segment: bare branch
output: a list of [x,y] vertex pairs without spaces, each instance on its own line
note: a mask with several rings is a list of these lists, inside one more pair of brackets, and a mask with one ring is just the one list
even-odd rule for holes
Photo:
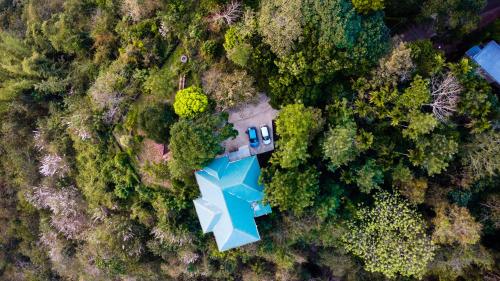
[[26,194],[26,198],[31,204],[40,209],[50,209],[52,213],[51,220],[52,226],[68,238],[73,239],[78,238],[89,225],[89,221],[84,211],[83,201],[77,189],[71,186],[60,190],[52,187],[43,186],[33,187],[33,191]]
[[39,169],[40,173],[44,176],[54,176],[61,177],[65,175],[68,171],[69,169],[65,162],[61,157],[56,154],[47,154],[42,158],[41,163],[42,164]]
[[462,92],[463,88],[456,77],[450,72],[443,76],[436,76],[431,79],[431,93],[433,98],[433,102],[430,105],[436,118],[442,122],[446,122],[446,121],[456,110],[459,101],[460,93]]
[[232,1],[224,7],[218,11],[212,14],[209,18],[210,21],[214,22],[218,22],[223,21],[227,23],[229,25],[233,24],[242,14],[241,5],[241,3],[237,1]]

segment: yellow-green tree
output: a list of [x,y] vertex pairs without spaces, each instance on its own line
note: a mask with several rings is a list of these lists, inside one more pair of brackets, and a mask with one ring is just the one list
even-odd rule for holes
[[353,221],[348,222],[348,230],[343,239],[346,250],[361,258],[364,262],[366,271],[382,273],[389,278],[393,278],[399,275],[403,276],[421,278],[425,272],[428,263],[433,259],[435,247],[427,235],[424,222],[420,215],[403,199],[397,195],[392,195],[386,192],[381,192],[375,196],[374,206],[370,208],[365,207],[358,210]]
[[384,7],[384,0],[352,0],[353,6],[355,7],[356,11],[363,14],[367,14],[374,11],[382,10]]
[[175,99],[174,106],[175,113],[181,117],[188,118],[194,118],[199,114],[205,112],[208,107],[208,98],[203,92],[201,88],[196,86],[191,86],[179,91],[176,95]]

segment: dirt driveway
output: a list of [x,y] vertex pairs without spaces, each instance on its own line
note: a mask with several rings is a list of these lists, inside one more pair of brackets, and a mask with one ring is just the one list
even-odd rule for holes
[[[249,145],[248,135],[246,134],[246,130],[250,127],[256,127],[258,132],[260,145],[256,148],[250,147],[250,154],[254,155],[270,151],[274,149],[274,141],[272,138],[273,135],[272,120],[276,118],[278,111],[272,108],[269,104],[269,99],[266,95],[261,94],[257,103],[253,104],[248,104],[241,108],[229,111],[229,122],[234,124],[234,128],[239,132],[238,136],[234,139],[225,141],[221,144],[225,147],[225,153],[232,152],[243,146]],[[261,125],[267,125],[270,131],[271,139],[272,139],[271,144],[267,145],[263,144],[260,129]]]

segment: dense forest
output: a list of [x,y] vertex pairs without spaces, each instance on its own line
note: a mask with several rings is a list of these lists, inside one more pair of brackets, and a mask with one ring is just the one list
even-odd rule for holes
[[[464,52],[473,45],[500,39],[500,20],[478,27],[487,0],[34,0],[0,0],[0,280],[321,280],[473,280],[500,281],[500,118],[499,88],[487,82]],[[266,200],[274,212],[257,220],[262,241],[219,253],[212,235],[203,235],[192,202],[200,193],[193,174],[224,151],[220,143],[237,135],[228,118],[228,111],[253,103],[262,92],[279,112],[275,121],[276,149],[260,158]],[[403,38],[406,29],[424,27],[433,29],[432,35],[420,40]]]

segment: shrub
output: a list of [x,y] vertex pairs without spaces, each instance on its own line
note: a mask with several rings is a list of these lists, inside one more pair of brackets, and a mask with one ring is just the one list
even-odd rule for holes
[[147,137],[159,143],[168,143],[170,135],[169,130],[171,125],[173,125],[177,119],[174,113],[172,106],[167,104],[162,104],[146,108],[140,113],[139,118],[139,124],[141,129],[145,132]]
[[175,98],[174,107],[175,113],[181,117],[190,118],[194,118],[199,114],[205,112],[208,106],[208,100],[207,96],[203,93],[202,89],[196,86],[192,86],[185,89],[181,90],[177,93]]

